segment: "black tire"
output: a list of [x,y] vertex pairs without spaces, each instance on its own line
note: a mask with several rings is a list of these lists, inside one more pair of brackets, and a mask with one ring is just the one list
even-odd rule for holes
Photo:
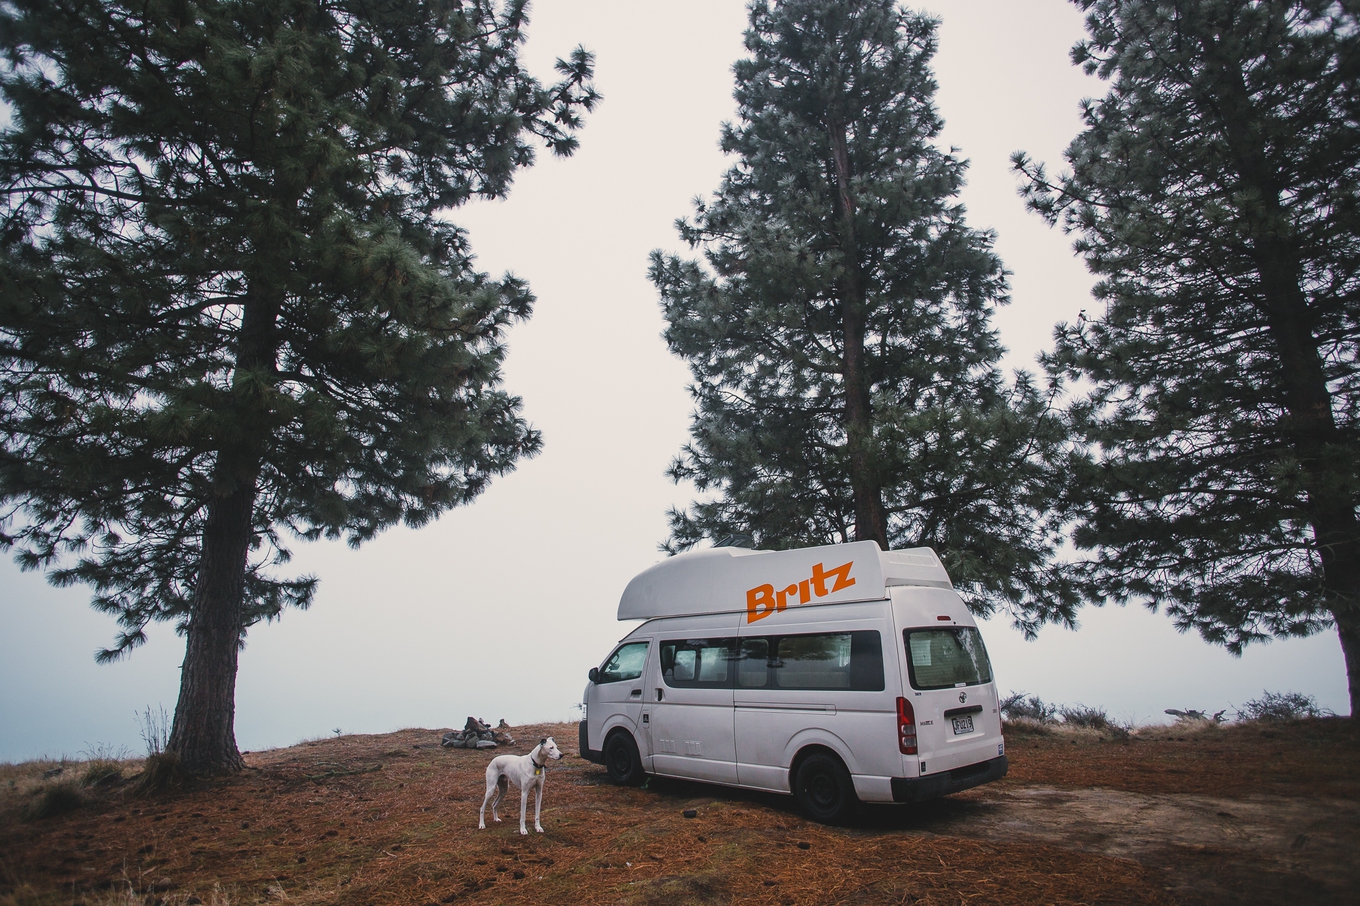
[[630,734],[621,730],[614,733],[606,740],[603,755],[608,775],[613,782],[623,785],[632,786],[639,785],[645,777],[638,749]]
[[849,772],[838,758],[830,754],[814,753],[806,758],[798,768],[793,787],[794,796],[802,810],[812,819],[820,823],[834,825],[844,824],[853,816],[859,804]]

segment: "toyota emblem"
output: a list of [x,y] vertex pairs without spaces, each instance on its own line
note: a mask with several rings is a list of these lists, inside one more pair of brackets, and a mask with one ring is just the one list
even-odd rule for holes
[[959,702],[962,703],[966,702],[967,696],[967,692],[959,692]]

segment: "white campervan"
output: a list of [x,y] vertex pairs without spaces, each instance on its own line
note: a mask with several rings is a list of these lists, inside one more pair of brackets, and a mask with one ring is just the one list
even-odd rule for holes
[[857,802],[907,802],[933,798],[998,779],[1008,771],[996,691],[981,635],[935,552],[927,548],[883,553],[873,541],[775,552],[725,547],[677,555],[641,573],[628,584],[619,603],[619,620],[645,619],[590,674],[579,733],[581,755],[605,766],[615,782],[635,783],[652,774],[793,794],[809,816],[831,824],[848,818]]

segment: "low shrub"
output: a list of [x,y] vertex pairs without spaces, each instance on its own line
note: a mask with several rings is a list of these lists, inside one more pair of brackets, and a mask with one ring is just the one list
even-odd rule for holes
[[1025,720],[1044,724],[1053,722],[1059,706],[1044,703],[1038,695],[1028,695],[1023,692],[1013,692],[999,701],[999,708],[1003,718],[1014,721]]
[[86,787],[101,787],[113,785],[122,780],[122,765],[116,761],[100,760],[89,761],[81,779],[82,785]]
[[85,804],[85,799],[78,782],[72,779],[44,784],[35,791],[30,799],[21,809],[21,818],[25,821],[36,821],[54,817],[76,811]]
[[1104,730],[1109,729],[1114,725],[1110,720],[1105,709],[1078,704],[1072,707],[1064,706],[1058,709],[1058,713],[1061,717],[1064,724],[1096,730]]
[[1334,716],[1332,711],[1318,706],[1315,697],[1296,692],[1276,693],[1263,691],[1262,698],[1246,701],[1237,711],[1237,720],[1242,721],[1279,722],[1319,717]]
[[126,748],[116,750],[111,747],[100,745],[92,748],[86,755],[86,766],[81,779],[82,785],[86,787],[100,787],[112,785],[121,780],[123,775],[123,761],[128,755]]
[[181,787],[184,779],[177,756],[163,752],[149,756],[145,759],[142,772],[136,779],[135,791],[138,795],[151,796]]

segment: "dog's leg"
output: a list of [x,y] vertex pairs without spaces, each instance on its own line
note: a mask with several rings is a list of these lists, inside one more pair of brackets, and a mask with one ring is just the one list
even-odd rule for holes
[[509,781],[507,776],[503,774],[498,777],[495,797],[492,802],[493,820],[497,823],[501,822],[498,812],[498,806],[503,801],[507,794]]
[[520,824],[520,835],[527,835],[526,822],[527,804],[531,784],[527,780],[521,784],[521,801]]
[[[493,794],[498,788],[497,782],[488,776],[488,782],[479,814],[479,830],[485,829],[485,813],[488,801],[492,798]],[[495,811],[495,807],[493,803],[493,818]]]
[[535,802],[535,830],[540,834],[544,832],[540,822],[541,804],[546,777],[545,775],[538,778],[538,783],[535,784],[536,791]]

